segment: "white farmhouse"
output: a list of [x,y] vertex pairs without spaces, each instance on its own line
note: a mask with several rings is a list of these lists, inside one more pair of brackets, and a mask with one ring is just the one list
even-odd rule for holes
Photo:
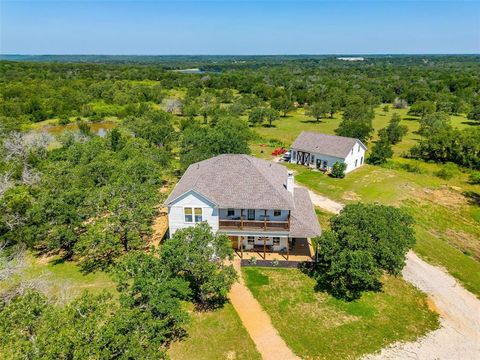
[[347,167],[345,173],[350,172],[363,165],[365,161],[365,153],[367,149],[365,145],[358,139],[318,133],[303,131],[296,139],[291,146],[290,153],[290,162],[304,165],[321,170],[330,171],[335,162],[346,163]]
[[287,261],[292,249],[299,243],[309,243],[308,239],[321,234],[321,229],[307,190],[294,186],[294,176],[283,165],[245,155],[224,154],[190,165],[165,202],[168,209],[169,233],[170,237],[178,230],[206,221],[215,232],[228,234],[233,246],[242,258],[245,251],[256,251],[265,257],[266,253],[276,252],[284,255]]

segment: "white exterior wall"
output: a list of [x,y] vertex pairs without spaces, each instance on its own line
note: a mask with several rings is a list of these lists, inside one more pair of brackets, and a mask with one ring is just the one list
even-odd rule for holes
[[[281,210],[280,216],[274,216],[274,209],[268,210],[267,208],[267,216],[269,216],[269,220],[274,221],[287,221],[289,212],[288,210]],[[224,220],[235,218],[240,218],[241,214],[241,209],[234,209],[234,216],[227,217],[228,209],[219,209],[219,218]],[[255,209],[255,220],[263,220],[263,216],[265,213],[263,209]],[[244,216],[244,220],[248,220],[248,210],[244,208],[243,214]]]
[[[318,153],[310,153],[314,158],[313,163],[310,161],[309,167],[316,169],[317,158],[323,161],[327,161],[327,170],[330,172],[335,162],[346,163],[347,167],[345,173],[348,173],[363,165],[365,162],[365,149],[361,146],[359,142],[357,141],[353,148],[345,158],[340,158],[322,154]],[[293,148],[290,150],[292,155],[290,161],[292,163],[296,163],[297,154],[298,150]],[[293,152],[295,152],[295,159],[293,156]],[[357,161],[357,166],[355,166],[355,161]]]
[[345,163],[346,161],[347,165],[346,173],[350,172],[361,166],[365,163],[365,149],[361,146],[359,142],[357,141],[353,148],[349,153],[346,158]]
[[168,214],[170,237],[179,229],[182,229],[187,227],[194,226],[196,222],[185,222],[184,209],[185,207],[194,208],[202,208],[202,220],[207,222],[212,228],[212,232],[217,232],[219,227],[219,222],[218,209],[207,199],[195,192],[191,191],[184,194],[175,201],[168,209]]

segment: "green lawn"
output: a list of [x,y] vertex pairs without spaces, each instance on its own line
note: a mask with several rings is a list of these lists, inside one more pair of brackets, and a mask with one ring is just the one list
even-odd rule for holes
[[[417,174],[405,171],[367,165],[349,174],[343,179],[335,179],[318,172],[312,171],[300,166],[289,166],[297,171],[296,181],[305,185],[318,193],[344,203],[359,201],[374,202],[403,207],[415,218],[417,243],[414,249],[427,261],[445,267],[449,272],[463,283],[466,288],[480,297],[480,221],[477,215],[479,206],[469,202],[461,193],[468,191],[478,192],[478,188],[468,184],[460,176],[449,181],[442,180],[430,173]],[[432,164],[423,164],[427,167],[435,166]]]
[[323,292],[314,292],[315,281],[296,269],[282,269],[252,268],[241,268],[248,287],[270,316],[275,327],[291,349],[300,357],[311,359],[348,359],[357,358],[364,354],[372,353],[396,341],[410,341],[415,339],[438,326],[437,315],[428,309],[426,296],[400,278],[384,277],[384,291],[377,293],[371,292],[364,294],[360,300],[349,302],[338,300]]
[[227,303],[223,308],[208,312],[192,312],[192,322],[189,327],[188,332],[189,334],[187,338],[180,342],[174,343],[168,351],[168,355],[174,360],[181,360],[185,359],[194,360],[203,360],[243,359],[247,360],[254,359],[261,359],[260,355],[257,351],[255,346],[242,324],[240,319],[231,304]]
[[[287,165],[296,172],[296,181],[325,196],[344,203],[360,201],[367,202],[378,202],[384,204],[405,207],[416,219],[417,243],[415,249],[422,257],[430,262],[445,267],[449,272],[463,283],[467,289],[480,296],[480,205],[463,194],[480,194],[480,187],[468,184],[468,172],[458,174],[449,180],[440,179],[436,174],[443,165],[402,158],[401,154],[406,153],[420,138],[414,131],[420,127],[416,117],[407,116],[407,109],[397,110],[392,109],[386,114],[379,107],[375,112],[374,126],[376,130],[386,126],[393,112],[399,113],[409,130],[403,141],[394,147],[396,156],[384,167],[366,165],[349,174],[343,179],[335,179],[318,172],[295,165]],[[288,147],[302,130],[316,131],[333,134],[341,119],[341,114],[336,114],[333,119],[325,119],[318,123],[312,121],[305,116],[302,109],[298,109],[288,117],[279,119],[273,128],[261,127],[254,128],[260,137],[251,145],[253,154],[263,158],[272,159],[271,152],[275,146],[268,146],[272,139],[282,142]],[[460,128],[471,127],[464,116],[451,116],[452,124]]]

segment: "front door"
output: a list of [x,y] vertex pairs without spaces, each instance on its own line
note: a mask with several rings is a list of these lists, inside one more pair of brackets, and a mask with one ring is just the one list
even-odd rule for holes
[[316,168],[319,169],[321,168],[322,160],[320,159],[316,159]]
[[250,220],[255,220],[255,210],[253,209],[248,209],[247,214],[247,219]]

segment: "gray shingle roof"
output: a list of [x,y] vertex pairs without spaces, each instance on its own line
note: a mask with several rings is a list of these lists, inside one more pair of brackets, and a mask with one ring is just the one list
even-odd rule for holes
[[294,149],[313,153],[317,153],[340,158],[345,158],[351,150],[357,141],[366,149],[365,145],[360,140],[353,138],[317,133],[303,131],[296,139],[290,147]]
[[307,189],[303,188],[294,188],[294,195],[295,209],[291,212],[290,235],[291,237],[302,238],[312,238],[321,235],[321,228]]
[[294,202],[292,194],[286,189],[287,169],[283,166],[272,162],[241,154],[224,154],[190,165],[165,202],[166,206],[185,193],[192,190],[198,192],[221,208],[281,209],[286,210],[293,210]]

